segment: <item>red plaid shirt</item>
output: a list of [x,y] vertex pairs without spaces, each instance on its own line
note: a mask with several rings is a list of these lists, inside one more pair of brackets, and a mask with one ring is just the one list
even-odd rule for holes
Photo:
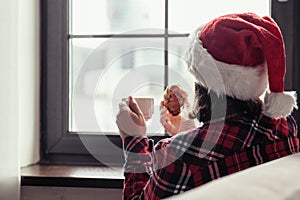
[[127,137],[123,142],[125,158],[124,173],[125,177],[124,184],[123,199],[147,199],[152,200],[165,198],[183,192],[224,176],[294,153],[299,152],[299,141],[297,138],[297,126],[292,116],[290,116],[285,119],[272,119],[261,114],[251,118],[246,113],[229,115],[224,119],[217,119],[205,124],[201,127],[187,132],[181,133],[173,137],[161,140],[154,146],[153,141],[147,138]]

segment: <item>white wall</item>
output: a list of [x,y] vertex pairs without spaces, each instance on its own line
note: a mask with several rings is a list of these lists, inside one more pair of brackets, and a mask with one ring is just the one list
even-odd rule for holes
[[1,68],[0,77],[0,91],[1,95],[0,102],[0,153],[1,157],[0,172],[0,200],[15,200],[19,199],[19,173],[20,175],[19,163],[18,116],[18,71],[18,8],[18,0],[0,0],[0,70]]
[[19,122],[20,144],[20,166],[26,166],[35,163],[39,160],[39,17],[39,0],[19,0],[19,105]]
[[39,72],[39,51],[38,47],[39,43],[38,31],[39,17],[38,0],[0,0],[0,91],[0,153],[1,157],[0,172],[0,200],[18,200],[20,197],[20,167],[36,162],[39,158],[39,80],[38,76]]

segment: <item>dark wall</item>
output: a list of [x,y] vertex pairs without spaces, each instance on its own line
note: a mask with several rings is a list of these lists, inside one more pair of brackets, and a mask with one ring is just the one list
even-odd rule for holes
[[[287,71],[285,79],[285,90],[290,91],[292,90],[297,91],[298,97],[300,97],[300,37],[300,0],[289,0],[286,2],[280,2],[276,0],[272,0],[272,16],[280,27],[282,32],[285,43],[286,53],[286,57]],[[296,119],[298,123],[298,126],[300,126],[300,110],[296,111],[295,110],[293,114]]]
[[[298,98],[299,100],[300,96],[300,1],[298,0],[294,0],[294,41],[293,45],[294,53],[293,59],[294,58],[293,64],[294,64],[293,71],[293,75],[294,75],[293,79],[294,85],[293,83],[294,88],[292,89],[297,90]],[[300,109],[297,109],[299,110],[295,112],[294,115],[296,117],[298,124],[299,127],[300,125]],[[298,99],[298,106],[300,106],[300,103]]]

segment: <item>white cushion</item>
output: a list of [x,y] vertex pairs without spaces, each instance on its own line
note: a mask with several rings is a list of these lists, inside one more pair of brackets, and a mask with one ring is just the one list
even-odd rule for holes
[[174,196],[168,199],[179,200],[185,199],[192,200],[228,200],[255,200],[259,199],[286,200],[300,200],[300,153],[292,155],[288,156],[254,167],[248,169],[216,180],[199,187],[178,195]]

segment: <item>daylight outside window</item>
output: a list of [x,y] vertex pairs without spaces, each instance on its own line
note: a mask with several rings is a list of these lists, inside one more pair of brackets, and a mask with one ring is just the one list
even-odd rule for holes
[[[188,91],[190,104],[192,104],[194,79],[189,73],[184,58],[185,52],[188,46],[188,35],[201,25],[218,16],[230,13],[253,12],[259,15],[270,15],[270,0],[212,0],[208,1],[190,0],[173,0],[169,1],[155,0],[69,0],[69,66],[69,132],[75,132],[101,134],[117,134],[118,130],[115,124],[115,116],[118,104],[127,95],[154,97],[155,101],[154,117],[149,122],[150,132],[157,134],[163,134],[164,130],[159,124],[159,104],[162,99],[165,87],[172,84],[178,84]],[[128,82],[137,83],[133,85]]]

